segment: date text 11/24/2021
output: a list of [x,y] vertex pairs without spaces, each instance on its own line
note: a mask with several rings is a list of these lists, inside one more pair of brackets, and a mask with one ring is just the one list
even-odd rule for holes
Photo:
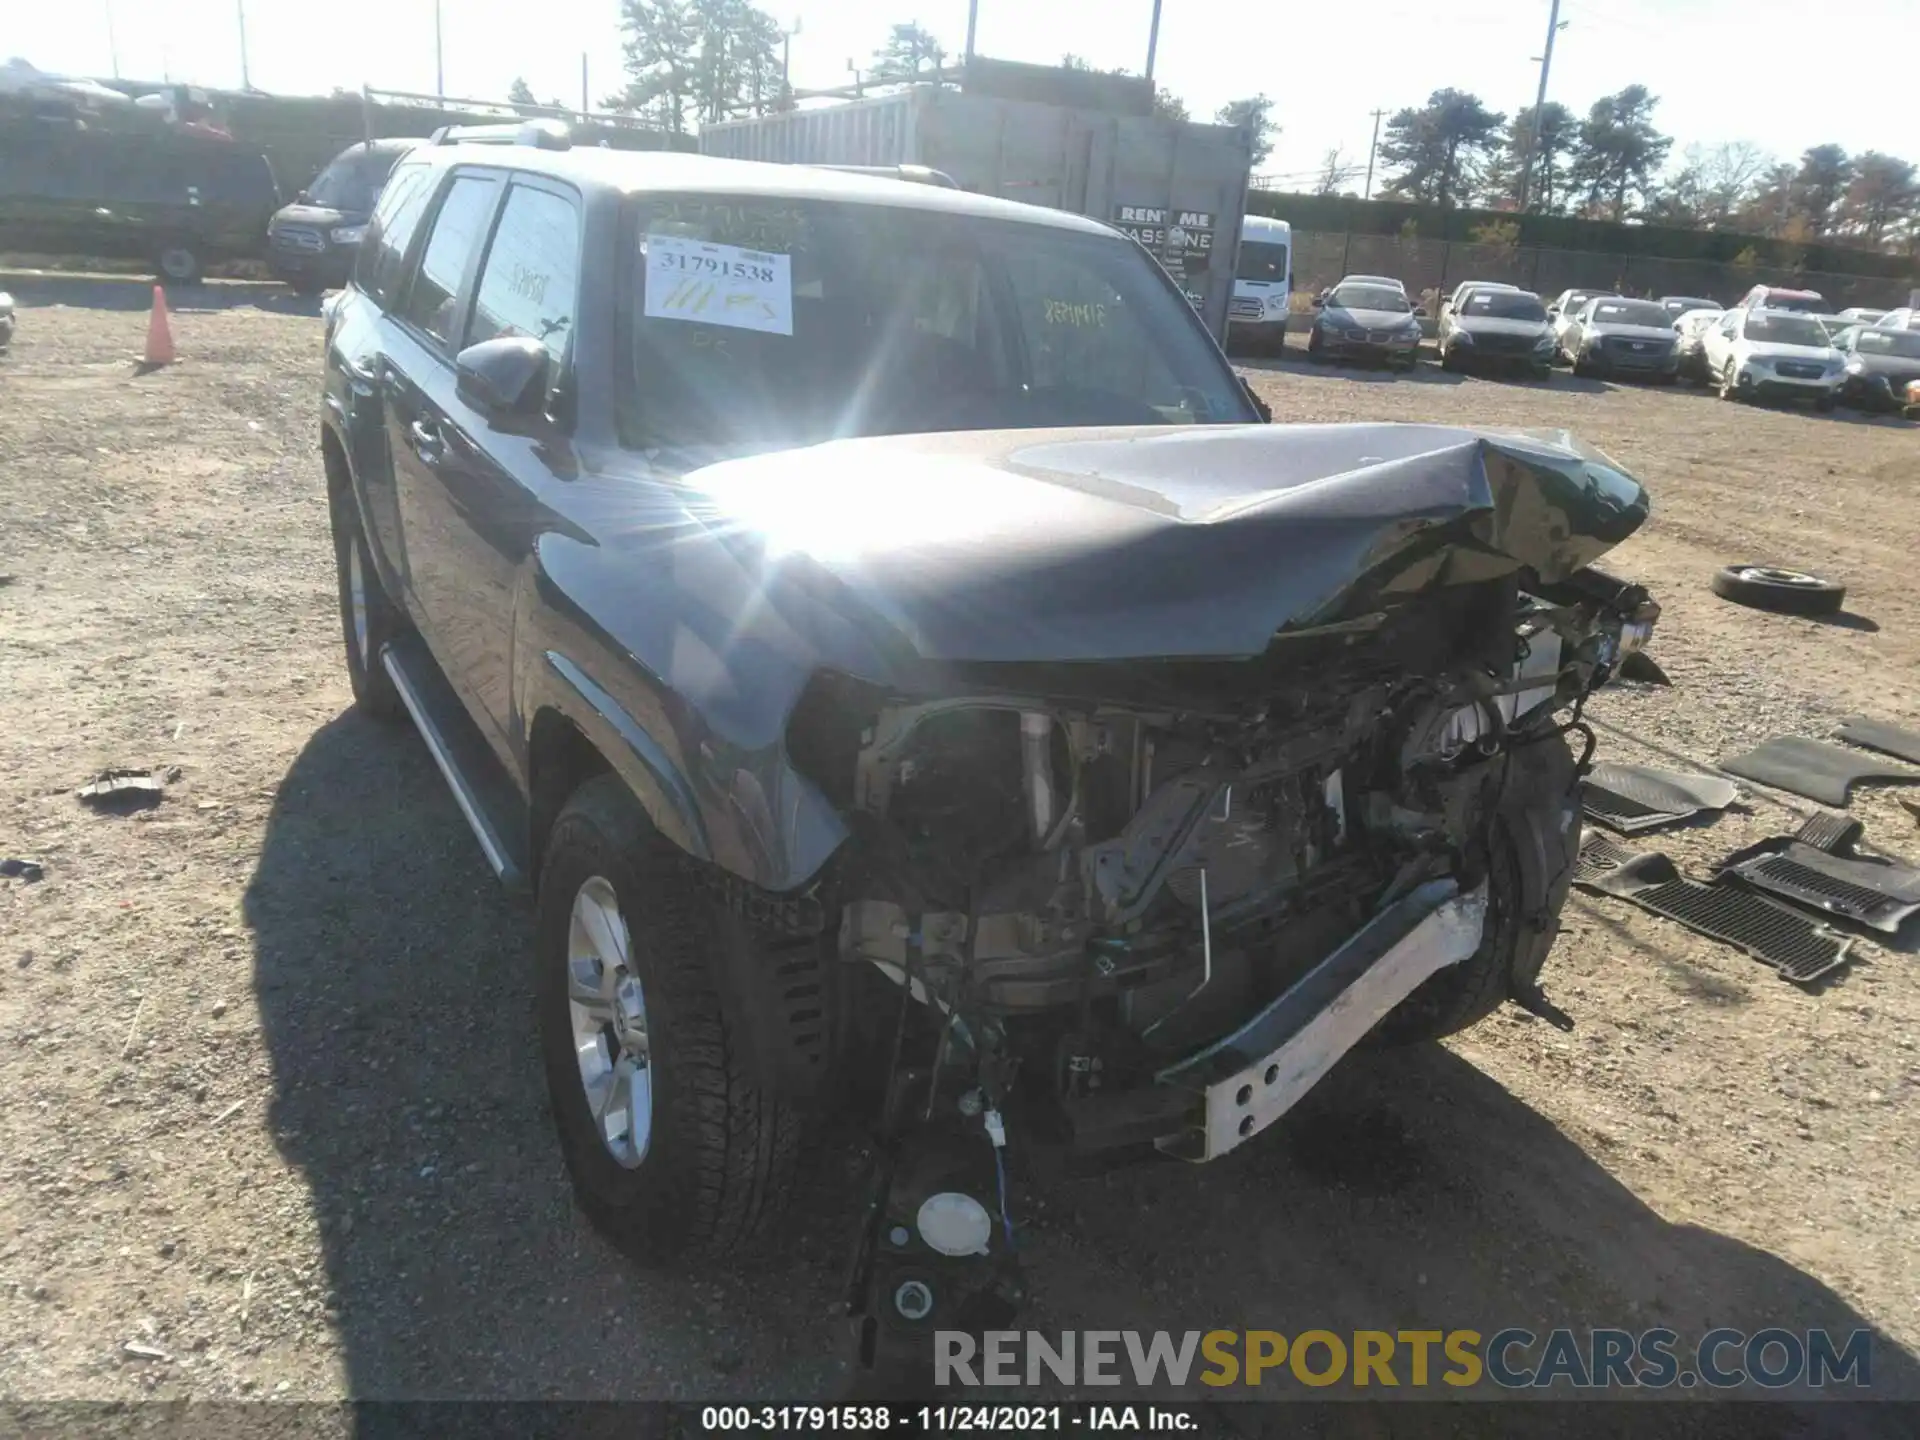
[[1192,1433],[1199,1429],[1198,1409],[1176,1405],[1076,1404],[1060,1405],[924,1404],[898,1403],[831,1405],[722,1405],[701,1407],[699,1424],[703,1433],[891,1433],[909,1435],[980,1433],[1060,1433],[1114,1431],[1125,1432]]

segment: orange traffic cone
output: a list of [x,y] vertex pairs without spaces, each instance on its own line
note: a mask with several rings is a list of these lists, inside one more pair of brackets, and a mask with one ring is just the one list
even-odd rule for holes
[[146,367],[155,368],[173,363],[177,357],[171,333],[169,315],[163,288],[157,284],[153,288],[153,298],[143,363]]

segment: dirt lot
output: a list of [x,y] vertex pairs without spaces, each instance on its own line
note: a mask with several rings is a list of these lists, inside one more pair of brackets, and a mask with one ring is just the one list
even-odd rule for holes
[[[546,1121],[532,1032],[523,915],[500,897],[421,745],[349,714],[315,437],[319,320],[267,288],[217,287],[175,317],[183,364],[136,378],[145,290],[49,281],[22,292],[21,331],[0,377],[0,853],[41,859],[45,880],[0,884],[0,1396],[820,1396],[834,1380],[848,1161],[830,1154],[781,1252],[731,1275],[637,1275],[594,1239],[573,1212]],[[1920,956],[1874,945],[1821,994],[1796,990],[1753,961],[1618,903],[1576,896],[1546,987],[1580,1022],[1572,1035],[1504,1013],[1442,1050],[1356,1058],[1273,1135],[1206,1172],[1169,1165],[1016,1197],[1040,1297],[1034,1327],[1327,1329],[1596,1326],[1875,1328],[1874,1390],[1920,1398]],[[1572,429],[1646,480],[1656,519],[1615,558],[1667,607],[1656,650],[1675,688],[1623,687],[1595,703],[1605,755],[1709,761],[1777,733],[1813,735],[1851,712],[1920,724],[1920,428],[1736,408],[1690,392],[1617,388],[1558,376],[1549,387],[1313,369],[1298,358],[1249,369],[1281,420],[1399,419]],[[1704,588],[1720,563],[1792,560],[1850,582],[1844,624],[1785,619],[1726,606]],[[71,790],[109,763],[179,767],[162,805],[130,818],[89,814]],[[1754,792],[1744,810],[1658,842],[1694,864],[1789,824],[1807,808]],[[1920,852],[1913,822],[1883,788],[1855,801],[1872,840]]]

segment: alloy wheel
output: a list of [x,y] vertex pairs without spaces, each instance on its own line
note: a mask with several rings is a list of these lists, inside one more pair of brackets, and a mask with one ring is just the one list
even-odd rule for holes
[[596,875],[579,886],[571,910],[567,948],[567,995],[578,1071],[590,1115],[607,1153],[623,1168],[635,1170],[645,1159],[651,1139],[653,1084],[645,998],[633,963],[630,934],[611,883]]

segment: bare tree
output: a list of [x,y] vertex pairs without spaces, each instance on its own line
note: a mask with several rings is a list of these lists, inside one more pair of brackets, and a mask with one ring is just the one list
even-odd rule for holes
[[1329,196],[1338,193],[1341,187],[1351,181],[1358,167],[1346,161],[1344,149],[1337,145],[1324,152],[1314,192],[1318,195]]

